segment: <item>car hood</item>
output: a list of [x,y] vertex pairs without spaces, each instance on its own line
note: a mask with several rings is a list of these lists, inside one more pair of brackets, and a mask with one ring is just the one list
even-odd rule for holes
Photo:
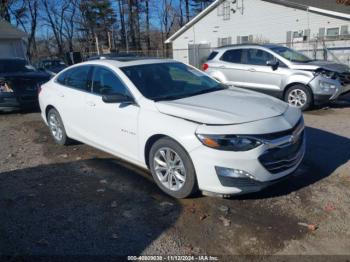
[[339,63],[332,62],[328,61],[316,60],[317,61],[313,61],[306,63],[295,63],[290,66],[292,69],[309,70],[316,70],[320,68],[327,69],[325,70],[333,71],[339,73],[349,72],[349,67],[346,65]]
[[284,113],[288,108],[288,104],[269,96],[254,92],[237,88],[233,88],[185,98],[171,101],[160,101],[155,103],[158,110],[162,113],[185,119],[203,124],[216,125],[226,125],[244,123],[275,117]]

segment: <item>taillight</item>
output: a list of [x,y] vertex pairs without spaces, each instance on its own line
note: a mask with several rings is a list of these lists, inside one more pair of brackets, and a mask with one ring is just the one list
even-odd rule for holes
[[202,65],[202,70],[205,71],[209,68],[209,65],[205,63],[205,64]]

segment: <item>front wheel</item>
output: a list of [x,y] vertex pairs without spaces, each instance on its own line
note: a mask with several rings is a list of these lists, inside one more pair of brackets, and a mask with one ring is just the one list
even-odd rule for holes
[[299,84],[291,87],[286,91],[285,98],[285,102],[289,103],[290,105],[298,108],[304,111],[308,109],[312,106],[313,102],[313,99],[312,94],[308,87],[307,87],[303,85]]
[[150,167],[152,175],[156,183],[164,192],[176,198],[186,198],[193,194],[197,191],[197,187],[196,176],[193,164],[187,152],[175,141],[169,138],[162,138],[154,143],[150,151],[149,158]]

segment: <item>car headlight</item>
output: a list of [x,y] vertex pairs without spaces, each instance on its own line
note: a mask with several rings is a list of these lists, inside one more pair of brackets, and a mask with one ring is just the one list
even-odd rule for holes
[[0,84],[0,93],[13,93],[13,89],[11,88],[7,82],[3,81],[1,81]]
[[317,89],[317,93],[333,94],[334,93],[337,91],[337,86],[334,84],[323,81],[319,81],[319,87]]
[[263,144],[263,141],[260,140],[253,137],[246,136],[242,135],[212,135],[196,134],[198,138],[202,143],[204,145],[215,149],[227,151],[247,151],[255,148]]

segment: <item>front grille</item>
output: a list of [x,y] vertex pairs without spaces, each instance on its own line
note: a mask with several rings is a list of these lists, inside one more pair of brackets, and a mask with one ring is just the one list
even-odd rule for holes
[[258,135],[254,135],[254,137],[265,140],[273,140],[281,138],[286,136],[291,135],[298,129],[303,128],[304,125],[302,117],[293,128],[286,130],[278,132],[266,134]]
[[303,144],[304,136],[304,131],[303,131],[296,142],[292,144],[282,147],[274,148],[267,151],[267,152],[258,158],[261,163],[270,173],[275,174],[285,171],[293,167],[299,163],[303,156],[303,153],[301,149]]

